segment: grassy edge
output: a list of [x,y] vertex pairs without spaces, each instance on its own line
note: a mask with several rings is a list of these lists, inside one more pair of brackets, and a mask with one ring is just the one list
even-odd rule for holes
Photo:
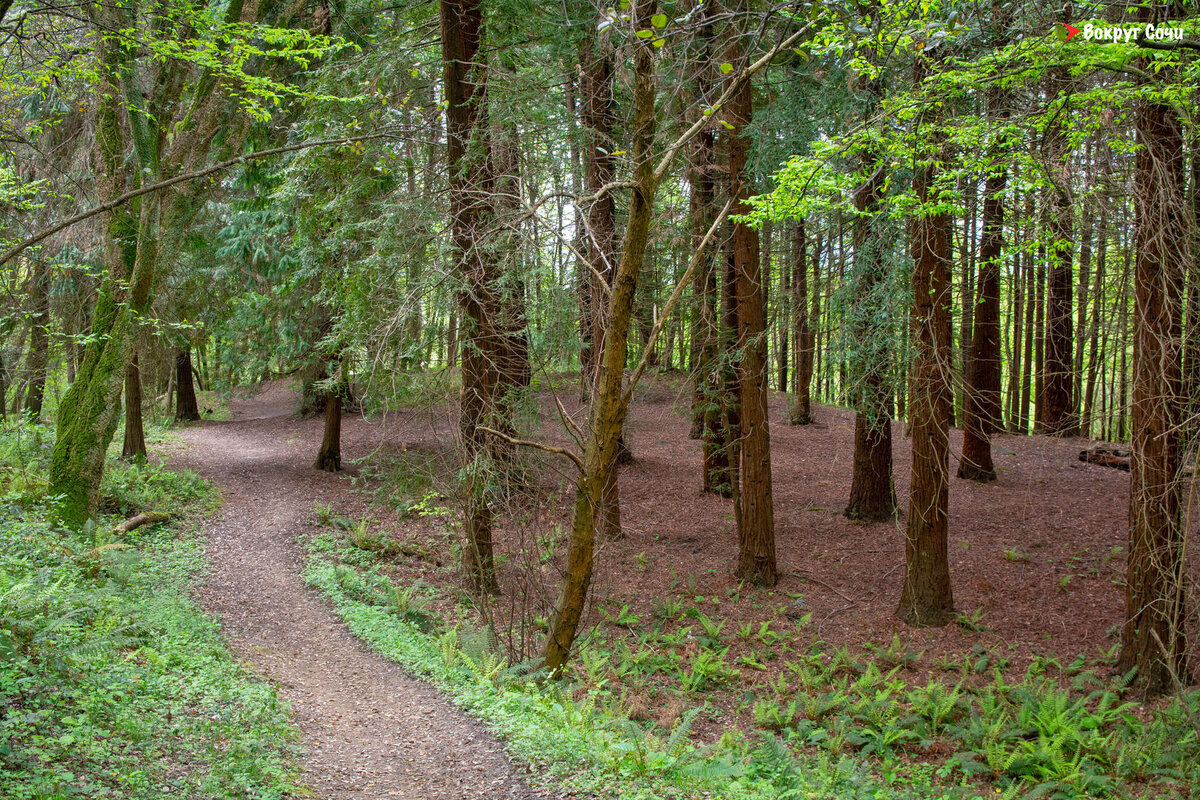
[[[107,491],[117,493],[119,505],[187,508],[180,517],[119,536],[111,532],[112,516],[82,533],[52,530],[39,502],[16,504],[5,497],[3,520],[7,540],[24,542],[24,552],[8,560],[0,606],[6,652],[21,659],[0,670],[0,704],[15,714],[4,727],[4,794],[23,798],[158,797],[170,787],[195,797],[283,798],[312,795],[302,783],[296,755],[299,733],[275,687],[238,661],[220,634],[219,621],[197,604],[193,597],[209,568],[202,528],[220,507],[219,491],[193,473],[113,461],[106,477]],[[66,668],[50,668],[39,654],[65,648],[74,653]],[[36,637],[26,644],[21,638],[26,627]]]
[[[743,800],[806,798],[811,800],[972,798],[982,800],[982,796],[917,780],[906,786],[891,785],[855,759],[825,755],[797,757],[770,743],[760,744],[732,729],[713,747],[699,748],[674,735],[664,741],[625,721],[606,715],[591,696],[573,699],[571,690],[521,679],[494,657],[478,651],[472,656],[459,640],[459,627],[439,636],[427,632],[383,606],[360,599],[371,590],[373,570],[358,571],[338,557],[344,551],[336,536],[324,533],[302,538],[307,554],[303,580],[323,593],[352,633],[387,658],[432,684],[465,713],[486,723],[512,754],[534,766],[535,782],[560,790],[626,800],[715,797]],[[751,750],[757,753],[753,770],[746,767]]]

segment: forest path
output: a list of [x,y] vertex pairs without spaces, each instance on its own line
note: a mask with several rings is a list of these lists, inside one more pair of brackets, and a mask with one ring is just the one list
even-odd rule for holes
[[[179,433],[186,446],[170,453],[172,465],[193,468],[222,488],[224,502],[219,516],[206,529],[210,573],[200,592],[199,603],[219,618],[235,654],[278,687],[303,735],[305,779],[322,800],[393,798],[424,800],[537,798],[550,796],[532,789],[491,732],[443,699],[436,690],[370,650],[348,632],[319,595],[301,582],[302,552],[296,537],[309,526],[314,503],[328,503],[339,509],[362,504],[339,476],[317,471],[310,466],[321,438],[321,419],[299,420],[290,416],[294,395],[285,386],[275,385],[253,398],[231,403],[234,421],[200,423]],[[343,453],[348,443],[371,440],[370,424],[348,414],[344,424]]]

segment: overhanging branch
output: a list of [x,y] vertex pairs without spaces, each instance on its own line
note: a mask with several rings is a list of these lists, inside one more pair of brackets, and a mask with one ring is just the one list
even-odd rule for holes
[[22,241],[0,255],[1,266],[28,248],[71,226],[95,216],[117,208],[140,196],[166,189],[179,184],[202,178],[239,164],[267,157],[321,146],[341,145],[391,136],[390,131],[366,135],[305,142],[244,154],[201,169],[150,184],[128,191],[112,200],[77,214],[51,226]]

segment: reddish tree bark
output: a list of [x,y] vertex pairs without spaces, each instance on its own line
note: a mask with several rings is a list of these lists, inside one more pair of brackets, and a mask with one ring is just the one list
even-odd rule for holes
[[138,357],[135,351],[126,367],[125,382],[125,424],[122,457],[126,459],[146,459],[147,453],[145,441],[142,408],[143,396]]
[[[1041,400],[1044,409],[1039,415],[1042,433],[1069,436],[1077,432],[1078,425],[1073,413],[1073,357],[1074,343],[1073,320],[1073,216],[1071,190],[1071,164],[1066,157],[1066,133],[1061,123],[1053,123],[1046,132],[1045,149],[1052,185],[1049,191],[1048,230],[1050,241],[1047,247],[1049,274],[1046,296],[1045,320],[1044,385]],[[1055,95],[1060,94],[1067,79],[1064,67],[1052,71],[1052,84]]]
[[176,353],[176,409],[175,418],[176,422],[196,421],[201,419],[193,379],[193,368],[190,348],[179,348]]
[[[897,614],[910,626],[942,626],[953,619],[953,601],[948,561],[949,424],[953,397],[950,378],[951,328],[949,310],[952,295],[950,285],[950,216],[944,213],[928,214],[918,210],[911,226],[911,250],[914,263],[912,323],[913,343],[916,349],[912,373],[910,408],[912,431],[912,474],[909,506],[906,526],[905,577]],[[922,204],[930,203],[936,170],[932,164],[919,165],[913,183],[914,192]],[[923,79],[922,58],[917,60],[915,82],[919,85]]]
[[1135,170],[1137,252],[1134,279],[1134,332],[1131,476],[1129,510],[1129,542],[1126,584],[1126,612],[1118,664],[1120,670],[1138,669],[1138,680],[1149,693],[1168,691],[1176,679],[1186,678],[1184,627],[1184,564],[1178,478],[1180,435],[1183,408],[1181,354],[1183,270],[1187,252],[1183,174],[1182,124],[1174,107],[1142,99],[1136,113],[1137,152]]
[[[996,479],[991,450],[991,435],[1004,429],[1001,395],[1001,362],[1000,277],[1003,255],[1004,198],[1007,182],[1007,171],[1001,156],[986,179],[983,207],[983,234],[978,261],[980,265],[975,302],[972,337],[964,393],[964,439],[957,477],[975,481],[991,481]],[[988,97],[989,117],[1001,122],[1007,117],[1008,96],[994,88]]]
[[331,472],[341,472],[340,443],[342,408],[342,399],[341,394],[337,389],[332,389],[326,393],[323,440],[314,464],[315,469]]
[[[773,586],[777,581],[769,430],[767,414],[767,344],[765,318],[764,286],[757,230],[746,223],[736,222],[733,227],[733,268],[736,275],[738,371],[741,434],[740,453],[740,490],[737,494],[737,519],[739,550],[736,577],[759,585]],[[728,120],[732,127],[729,143],[730,192],[734,214],[750,214],[752,209],[747,200],[751,193],[746,168],[750,142],[746,129],[752,118],[752,85],[747,79],[730,100]],[[730,46],[727,56],[730,63],[739,64],[744,60],[740,42],[740,25],[729,25]],[[746,0],[735,0],[730,9],[736,14],[746,15]]]
[[[813,370],[813,341],[809,328],[806,235],[804,222],[802,218],[795,224],[793,252],[793,301],[795,317],[794,337],[796,344],[796,399],[790,418],[791,425],[806,425],[812,422],[810,387]],[[819,240],[816,249],[816,261],[820,256],[820,245]],[[814,298],[814,305],[819,301]]]

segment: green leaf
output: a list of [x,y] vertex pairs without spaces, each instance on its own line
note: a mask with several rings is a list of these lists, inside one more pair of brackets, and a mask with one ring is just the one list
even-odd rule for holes
[[726,62],[722,64],[721,63],[720,68],[721,72],[726,75],[732,73],[734,68],[732,64],[728,62]]
[[668,19],[667,15],[660,13],[651,17],[651,23],[654,28],[663,28],[666,26]]
[[638,30],[636,33],[637,38],[644,39],[648,39],[654,37],[654,32],[649,29],[644,29],[642,30]]

